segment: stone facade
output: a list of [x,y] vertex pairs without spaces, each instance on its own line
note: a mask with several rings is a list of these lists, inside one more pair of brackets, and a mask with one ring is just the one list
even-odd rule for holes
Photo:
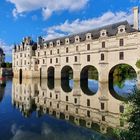
[[[22,114],[27,117],[30,117],[33,111],[36,111],[37,115],[42,115],[49,114],[55,116],[56,118],[68,120],[71,122],[73,119],[73,122],[77,125],[81,125],[81,120],[83,120],[85,126],[91,128],[97,123],[99,127],[99,131],[103,133],[107,133],[108,128],[127,128],[127,124],[126,123],[122,124],[121,121],[121,115],[124,111],[126,105],[124,104],[120,101],[116,99],[109,94],[107,100],[103,99],[101,95],[97,93],[93,96],[89,96],[85,94],[80,90],[75,87],[72,91],[68,93],[63,91],[61,87],[61,82],[59,79],[56,83],[55,86],[52,90],[47,86],[48,84],[48,80],[46,79],[42,79],[41,81],[38,79],[24,79],[22,83],[23,84],[20,84],[18,79],[13,79],[12,92],[12,104],[21,111]],[[81,96],[76,96],[74,95],[76,90],[79,90],[79,92]],[[104,93],[105,92],[107,92],[107,88],[104,88]],[[103,85],[103,87],[106,87],[106,85]],[[100,93],[100,88],[99,91]]]
[[48,76],[48,69],[53,66],[55,79],[61,79],[61,70],[66,66],[70,66],[73,71],[73,77],[75,81],[80,79],[80,73],[84,67],[91,65],[97,68],[99,75],[99,81],[104,82],[108,81],[108,75],[111,69],[115,66],[122,63],[131,65],[135,69],[136,73],[138,70],[135,65],[137,60],[140,59],[140,43],[139,41],[140,37],[140,33],[138,27],[138,9],[136,6],[134,9],[134,26],[130,25],[127,21],[124,21],[92,30],[78,34],[52,40],[45,41],[42,37],[39,37],[37,43],[33,42],[30,37],[25,37],[20,45],[16,45],[13,51],[13,70],[15,78],[19,77],[20,71],[23,78],[29,78],[40,78],[38,77],[47,78]]

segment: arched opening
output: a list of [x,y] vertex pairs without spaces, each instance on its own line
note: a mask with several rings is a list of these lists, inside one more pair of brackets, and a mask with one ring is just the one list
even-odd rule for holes
[[98,89],[98,72],[96,68],[94,66],[88,65],[89,66],[85,66],[82,70],[80,74],[80,85],[83,92],[88,95],[93,95],[97,93]]
[[22,82],[22,69],[20,69],[19,72],[19,79],[21,85]]
[[115,66],[110,70],[109,75],[109,89],[112,96],[119,100],[126,100],[129,95],[133,93],[133,89],[135,88],[136,84],[136,76],[137,78],[136,72],[133,67],[127,64],[119,64]]
[[73,87],[73,71],[71,67],[69,66],[64,66],[61,71],[61,85],[62,89],[66,92],[71,92]]
[[55,72],[54,67],[53,68],[52,66],[48,68],[47,76],[48,78],[48,83],[47,81],[48,85],[49,90],[50,89],[54,89],[54,70]]

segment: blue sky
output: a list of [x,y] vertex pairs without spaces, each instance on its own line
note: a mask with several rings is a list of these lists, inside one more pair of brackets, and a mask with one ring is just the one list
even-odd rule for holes
[[140,0],[97,0],[58,0],[18,0],[1,0],[0,3],[0,47],[4,48],[6,55],[6,61],[12,61],[11,55],[11,51],[13,43],[20,43],[20,42],[24,36],[31,36],[36,42],[36,38],[41,35],[46,39],[51,39],[53,38],[84,31],[90,29],[96,28],[100,26],[117,22],[124,20],[128,20],[132,25],[133,19],[132,7],[140,5]]

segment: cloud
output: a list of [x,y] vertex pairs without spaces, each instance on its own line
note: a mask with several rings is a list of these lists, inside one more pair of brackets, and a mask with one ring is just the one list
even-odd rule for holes
[[4,41],[0,39],[0,49],[1,47],[4,51],[4,53],[8,54],[6,55],[11,55],[12,51],[13,45],[7,45]]
[[6,55],[5,61],[10,61],[11,63],[12,57],[12,53],[13,45],[7,45],[1,38],[0,41],[0,49],[1,47]]
[[25,13],[26,12],[34,11],[35,10],[42,9],[42,14],[44,18],[44,19],[48,19],[52,14],[53,12],[65,10],[72,11],[79,10],[85,7],[85,6],[88,2],[90,0],[8,0],[6,1],[10,2],[15,5],[15,8],[13,10],[13,16],[16,17],[21,14]]
[[[120,11],[115,13],[109,11],[105,13],[102,16],[89,19],[85,20],[83,20],[77,19],[71,22],[67,20],[62,24],[58,25],[43,29],[43,30],[46,34],[44,38],[48,40],[51,39],[58,37],[64,36],[67,35],[81,32],[96,28],[107,25],[121,21],[127,20],[130,24],[133,24],[133,13],[129,12]],[[140,19],[140,16],[139,17]]]

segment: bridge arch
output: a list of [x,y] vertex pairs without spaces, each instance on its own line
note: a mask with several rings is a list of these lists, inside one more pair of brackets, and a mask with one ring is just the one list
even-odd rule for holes
[[63,90],[63,91],[67,92],[71,92],[73,88],[73,70],[71,66],[65,65],[67,66],[64,66],[61,70],[61,86]]
[[99,77],[97,68],[91,65],[86,65],[88,66],[84,66],[81,71],[80,76],[80,86],[83,92],[88,95],[93,95],[97,93],[98,89],[98,79]]
[[[121,63],[114,65],[109,71],[108,80],[109,84],[108,82],[109,88],[108,86],[111,95],[115,98],[119,100],[126,100],[130,93],[131,95],[133,91],[133,90],[136,85],[136,81],[137,77],[136,69],[132,66],[126,63]],[[129,85],[130,83],[130,87]]]
[[55,75],[54,77],[55,73],[55,68],[52,66],[50,66],[47,71],[48,82],[47,82],[49,90],[50,89],[54,89],[54,81]]

